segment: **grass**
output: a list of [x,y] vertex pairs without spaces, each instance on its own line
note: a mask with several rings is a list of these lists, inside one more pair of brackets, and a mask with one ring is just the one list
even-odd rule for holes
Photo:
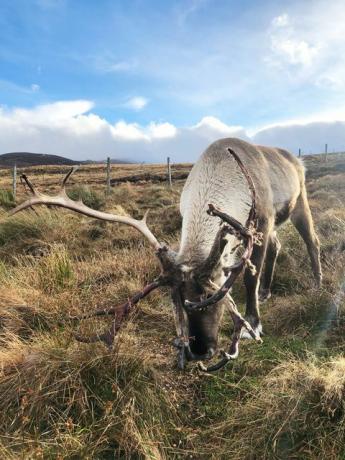
[[344,441],[345,417],[344,409],[345,361],[343,357],[337,357],[329,361],[319,360],[312,355],[302,360],[290,355],[289,360],[285,359],[279,363],[258,382],[252,379],[246,382],[247,387],[246,392],[235,392],[231,398],[224,398],[222,413],[214,426],[205,429],[210,439],[210,457],[213,449],[217,449],[217,458],[289,458],[343,458],[345,451]]
[[[174,334],[174,324],[168,291],[156,292],[141,302],[138,310],[122,328],[114,349],[110,352],[101,344],[80,344],[75,341],[73,333],[91,334],[104,329],[110,321],[94,319],[75,325],[68,316],[112,306],[122,302],[159,273],[159,265],[147,244],[135,230],[96,221],[61,210],[36,209],[8,218],[6,202],[0,199],[3,210],[0,215],[0,342],[0,458],[9,459],[210,459],[340,459],[345,457],[344,439],[345,413],[345,307],[344,303],[345,223],[344,156],[329,156],[326,165],[321,157],[307,157],[308,188],[312,210],[322,246],[322,260],[325,281],[321,291],[314,288],[305,247],[293,227],[289,223],[279,231],[282,247],[273,288],[274,296],[261,308],[265,335],[262,347],[248,341],[241,343],[240,357],[224,370],[212,375],[200,374],[195,365],[190,365],[184,374],[175,369],[175,352],[171,344]],[[110,196],[104,195],[103,168],[86,167],[77,171],[69,192],[73,198],[82,197],[91,207],[141,218],[149,208],[149,225],[160,240],[166,240],[173,246],[177,244],[181,222],[178,205],[182,183],[176,183],[172,191],[163,184],[121,184],[112,189]],[[62,176],[62,167],[33,168],[33,182],[52,193],[56,193]],[[114,176],[128,175],[146,166],[122,165],[113,169]],[[243,288],[239,284],[234,291],[242,309],[244,298]],[[222,340],[226,346],[229,339],[228,322],[224,322]],[[24,198],[23,192],[18,189],[18,202]],[[6,188],[6,177],[2,176],[1,188]]]
[[84,185],[78,185],[80,186],[75,185],[75,186],[68,190],[68,196],[72,199],[76,201],[81,200],[85,205],[97,210],[104,206],[105,200],[100,194],[95,191]]
[[14,207],[15,206],[15,202],[14,197],[12,191],[1,189],[0,192],[0,206],[4,208],[5,209],[10,209]]

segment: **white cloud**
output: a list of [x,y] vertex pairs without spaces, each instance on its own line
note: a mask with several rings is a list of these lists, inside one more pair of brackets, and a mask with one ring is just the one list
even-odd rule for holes
[[333,150],[338,151],[345,151],[345,108],[341,108],[312,114],[305,117],[301,117],[267,125],[255,130],[249,131],[253,142],[264,145],[278,146],[290,150],[296,154],[300,147],[303,153],[319,153],[324,151],[324,147],[327,142],[329,147],[329,151]]
[[151,122],[148,127],[148,130],[150,135],[153,139],[157,139],[172,138],[177,135],[177,128],[173,125],[169,123],[166,122],[161,124],[157,123]]
[[14,122],[21,122],[19,123],[35,126],[53,126],[70,122],[81,116],[85,113],[90,111],[94,106],[93,102],[86,100],[75,100],[73,101],[59,101],[54,103],[36,106],[35,108],[29,109],[15,108],[7,113],[7,117]]
[[307,66],[311,65],[313,58],[317,55],[318,51],[317,47],[312,46],[305,41],[304,40],[290,39],[272,38],[272,42],[271,47],[274,52],[280,55],[284,58],[291,64],[299,64]]
[[38,92],[40,90],[40,86],[38,84],[34,84],[34,83],[29,86],[22,86],[7,80],[1,80],[0,78],[0,90],[13,93],[30,94]]
[[251,136],[253,136],[260,131],[268,129],[295,126],[304,126],[309,125],[313,123],[331,123],[341,121],[345,121],[345,108],[338,108],[340,109],[335,109],[312,114],[308,116],[285,120],[283,121],[266,125],[263,127],[257,128],[249,131]]
[[254,143],[265,145],[269,145],[282,147],[291,151],[297,154],[299,147],[305,153],[319,153],[324,151],[325,145],[327,142],[329,151],[345,151],[345,121],[334,121],[330,122],[322,121],[315,121],[305,124],[291,124],[279,125],[263,129],[255,134],[252,139]]
[[144,97],[138,96],[139,97],[134,97],[129,99],[123,106],[133,110],[137,110],[137,111],[141,110],[147,105],[149,101],[148,99]]
[[95,114],[90,112],[93,107],[93,102],[85,100],[61,101],[28,109],[17,108],[9,110],[0,107],[0,152],[21,151],[29,151],[61,154],[75,159],[101,159],[108,155],[119,158],[125,158],[140,161],[164,161],[167,154],[171,155],[175,161],[193,161],[209,143],[219,138],[231,135],[246,138],[244,130],[239,128],[227,126],[215,117],[204,117],[200,122],[193,126],[179,128],[168,122],[152,122],[145,126],[120,120],[113,125],[104,119]]
[[319,54],[319,45],[308,42],[305,38],[304,40],[292,24],[289,15],[285,13],[279,16],[274,17],[271,23],[271,29],[269,33],[270,39],[270,43],[272,54],[269,58],[269,60],[279,64],[285,63],[293,65],[310,66],[313,62],[314,58]]
[[109,72],[121,72],[130,70],[134,68],[134,64],[132,62],[126,61],[116,61],[118,62],[109,63],[107,69],[105,69]]
[[[276,91],[271,95],[277,106],[286,95],[285,100],[294,100],[296,92],[299,89],[299,102],[304,101],[307,109],[313,106],[321,110],[336,104],[340,104],[343,99],[345,87],[345,55],[339,51],[345,48],[345,35],[342,30],[345,19],[345,9],[343,0],[333,0],[326,5],[320,0],[315,0],[312,4],[308,2],[291,3],[285,6],[285,11],[271,19],[267,34],[266,50],[263,60],[270,66],[267,70],[272,73],[267,78],[276,81]],[[297,112],[301,111],[298,102],[293,104]]]
[[134,123],[127,123],[124,121],[120,121],[115,124],[115,126],[110,128],[113,136],[118,139],[126,141],[136,141],[141,140],[145,141],[150,139],[144,132],[138,124]]
[[225,136],[231,136],[235,132],[237,132],[243,128],[239,126],[231,126],[227,125],[221,121],[217,118],[212,116],[206,116],[201,119],[201,121],[191,128],[195,130],[197,129],[207,135],[211,132],[217,132]]
[[105,55],[89,56],[86,60],[90,62],[97,72],[104,73],[121,73],[133,71],[138,65],[137,61],[133,59],[119,59],[115,57],[110,54],[106,53]]
[[31,88],[32,92],[38,92],[40,89],[40,85],[36,84],[32,83],[34,84],[31,84]]
[[289,17],[287,13],[283,13],[283,14],[273,18],[272,22],[272,26],[275,28],[284,27],[288,25],[290,21],[289,22]]
[[206,116],[193,126],[177,127],[167,122],[158,123],[152,122],[145,126],[120,120],[113,125],[93,112],[93,102],[85,100],[75,101],[61,101],[36,107],[32,109],[17,108],[10,110],[0,107],[0,153],[15,151],[28,151],[63,155],[77,160],[92,159],[100,160],[109,155],[114,158],[128,159],[136,161],[147,161],[164,162],[168,154],[176,162],[195,161],[202,152],[211,142],[223,137],[237,137],[256,143],[286,148],[296,153],[300,147],[304,153],[323,151],[326,142],[330,150],[345,150],[345,108],[317,114],[309,117],[286,121],[283,123],[265,126],[249,135],[244,128],[228,125],[214,116]]

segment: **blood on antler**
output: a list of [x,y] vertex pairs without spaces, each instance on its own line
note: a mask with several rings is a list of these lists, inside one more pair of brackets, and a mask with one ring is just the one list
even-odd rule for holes
[[145,286],[143,290],[134,295],[133,297],[123,304],[109,309],[100,309],[90,314],[86,314],[81,316],[72,317],[69,319],[78,321],[95,317],[106,316],[110,315],[115,316],[110,329],[101,334],[96,334],[90,337],[84,337],[77,334],[74,337],[79,341],[85,343],[93,343],[100,341],[110,348],[113,344],[115,337],[121,326],[124,320],[126,320],[130,314],[133,306],[137,304],[142,299],[159,287],[164,285],[164,281],[159,278],[157,280]]

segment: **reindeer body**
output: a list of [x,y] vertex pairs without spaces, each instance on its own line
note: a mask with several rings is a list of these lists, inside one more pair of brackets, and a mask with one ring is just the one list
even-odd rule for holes
[[[219,140],[210,145],[194,166],[187,180],[181,196],[180,208],[183,219],[181,241],[177,260],[197,272],[208,256],[220,225],[220,220],[208,215],[206,211],[210,203],[237,219],[244,225],[249,213],[251,201],[247,182],[229,149],[235,151],[252,178],[256,191],[257,230],[263,233],[262,245],[255,248],[251,259],[257,271],[253,276],[247,268],[244,277],[247,293],[246,317],[257,332],[261,332],[258,299],[259,284],[261,279],[261,299],[265,300],[269,297],[274,267],[280,246],[274,229],[290,217],[306,243],[311,259],[313,271],[318,284],[322,281],[319,257],[319,243],[315,233],[306,195],[304,169],[302,162],[285,150],[253,145],[238,139],[229,138]],[[219,286],[223,284],[225,278],[222,267],[232,265],[235,255],[232,251],[235,241],[234,236],[229,238],[218,264],[209,278]],[[199,332],[209,330],[212,320],[208,311],[195,318],[189,318]],[[261,278],[265,257],[266,257],[266,270]],[[209,345],[212,349],[217,345],[212,341]],[[211,334],[217,337],[217,329]],[[217,317],[221,316],[220,310],[217,314],[213,312]]]
[[232,138],[219,140],[210,145],[193,167],[182,192],[180,204],[180,209],[183,220],[181,240],[179,254],[179,259],[195,264],[202,263],[209,253],[220,223],[206,213],[209,203],[213,203],[218,208],[231,215],[244,224],[248,216],[251,199],[246,180],[234,158],[229,152],[229,148],[236,152],[250,173],[257,191],[257,212],[259,219],[274,220],[278,225],[288,218],[304,185],[304,169],[302,163],[292,155],[284,151],[266,147],[255,146],[241,140]]
[[[314,230],[304,182],[304,169],[302,163],[292,155],[284,150],[253,145],[238,139],[222,139],[210,145],[191,170],[182,193],[180,207],[183,220],[180,247],[176,253],[158,241],[147,226],[146,215],[140,220],[92,209],[83,203],[71,200],[66,194],[65,185],[73,170],[68,173],[63,181],[60,193],[52,196],[38,192],[26,176],[21,175],[33,196],[12,210],[12,214],[36,205],[44,205],[61,207],[98,219],[132,226],[142,233],[154,249],[162,265],[162,273],[158,278],[122,305],[107,311],[102,309],[81,318],[114,313],[114,322],[109,331],[89,338],[78,337],[78,340],[90,343],[99,340],[111,345],[122,320],[139,300],[161,286],[169,286],[171,290],[178,336],[175,345],[179,348],[178,361],[180,368],[184,367],[186,360],[204,360],[212,357],[217,349],[218,333],[224,306],[226,304],[234,323],[234,333],[229,351],[218,364],[207,369],[215,370],[237,356],[239,339],[243,330],[260,342],[259,285],[261,280],[261,301],[269,297],[274,268],[280,245],[275,232],[276,227],[290,217],[306,244],[317,283],[321,284],[321,272],[318,240]],[[244,281],[247,293],[245,319],[240,315],[228,291],[245,266]],[[234,262],[235,255],[233,249],[239,238],[244,246],[244,251],[239,260]],[[258,239],[261,233],[263,238],[259,246]],[[256,215],[256,223],[251,222]]]

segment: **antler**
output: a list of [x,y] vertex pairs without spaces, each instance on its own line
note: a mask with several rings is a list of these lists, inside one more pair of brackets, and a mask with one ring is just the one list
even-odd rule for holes
[[258,343],[262,343],[262,340],[260,336],[256,334],[249,322],[244,319],[238,310],[236,305],[232,297],[227,293],[225,298],[229,312],[234,324],[234,328],[231,342],[228,353],[223,350],[222,349],[221,354],[222,358],[216,363],[214,365],[206,366],[203,363],[199,362],[199,367],[202,371],[207,372],[213,372],[218,370],[225,366],[229,361],[237,358],[239,351],[239,342],[241,335],[242,328],[245,328],[253,339],[257,341]]
[[227,229],[228,232],[234,234],[245,241],[245,250],[239,261],[230,267],[225,267],[223,270],[230,274],[218,291],[210,297],[198,303],[193,303],[186,300],[185,303],[186,308],[190,310],[201,310],[205,309],[209,306],[215,304],[224,298],[245,266],[249,266],[253,271],[255,268],[250,262],[250,257],[251,257],[254,244],[254,229],[244,227],[241,223],[232,217],[218,210],[211,204],[209,204],[208,214],[212,216],[217,216],[230,225]]
[[[173,263],[169,260],[172,256],[167,247],[159,243],[156,238],[149,229],[146,222],[148,211],[142,220],[138,220],[130,217],[112,214],[95,210],[87,206],[81,201],[75,201],[69,198],[66,192],[66,185],[69,178],[77,168],[73,167],[66,175],[63,180],[60,192],[54,196],[47,195],[37,191],[26,175],[22,173],[21,180],[26,185],[33,196],[19,205],[10,212],[10,216],[27,208],[31,208],[36,205],[59,206],[87,216],[110,222],[124,223],[135,228],[143,234],[154,248],[163,266]],[[168,284],[167,278],[162,275],[154,281],[146,286],[126,302],[121,305],[108,309],[99,309],[92,313],[80,316],[72,317],[69,320],[77,321],[100,316],[113,315],[114,317],[111,327],[103,333],[85,337],[76,334],[75,337],[78,341],[86,343],[92,343],[100,341],[109,347],[113,344],[116,335],[122,323],[130,314],[132,307],[158,287]]]
[[247,180],[252,198],[252,203],[248,218],[244,226],[236,219],[217,209],[211,204],[209,204],[208,215],[220,217],[225,224],[219,231],[204,268],[209,271],[211,267],[215,265],[221,254],[223,247],[222,242],[226,234],[230,234],[234,235],[243,242],[245,248],[243,254],[238,262],[229,267],[224,267],[223,270],[228,277],[221,287],[215,286],[217,290],[212,296],[198,303],[192,303],[185,300],[185,307],[188,311],[203,310],[212,305],[216,304],[225,297],[228,305],[230,314],[234,323],[234,331],[230,347],[229,352],[222,351],[222,359],[217,363],[208,367],[200,364],[200,368],[204,371],[209,372],[215,371],[223,367],[229,360],[234,359],[238,356],[238,346],[242,328],[246,328],[249,333],[256,341],[261,342],[260,336],[256,334],[250,324],[239,313],[235,303],[229,293],[230,289],[239,275],[246,266],[255,273],[255,267],[250,261],[254,244],[261,244],[261,235],[257,232],[255,227],[256,211],[256,193],[253,181],[245,167],[235,152],[230,149],[228,149],[239,165]]
[[228,226],[222,226],[218,231],[211,249],[209,254],[207,258],[203,263],[198,270],[198,279],[201,281],[208,280],[217,264],[219,261],[222,254],[227,243],[226,236],[228,234],[233,233],[232,228]]
[[216,209],[214,205],[210,204],[207,213],[212,216],[217,216],[229,225],[224,227],[217,234],[215,243],[212,249],[209,257],[207,261],[207,265],[214,264],[214,260],[220,253],[221,246],[220,242],[226,233],[232,234],[236,236],[245,243],[245,249],[240,261],[229,267],[222,268],[225,273],[230,274],[222,286],[210,297],[198,303],[194,303],[187,301],[185,303],[186,308],[190,310],[202,310],[211,305],[215,304],[224,298],[245,266],[248,266],[253,272],[256,268],[251,264],[250,259],[253,249],[254,244],[260,244],[260,235],[255,231],[256,208],[256,192],[254,184],[250,175],[238,156],[232,149],[228,149],[229,153],[233,155],[247,181],[251,193],[252,201],[251,208],[246,223],[244,227],[239,221],[223,212]]
[[111,315],[115,315],[111,326],[108,330],[101,334],[93,335],[89,337],[84,337],[77,334],[74,337],[79,341],[85,343],[93,343],[100,341],[110,348],[114,341],[115,337],[123,322],[129,315],[133,306],[157,288],[165,284],[165,280],[161,277],[144,287],[143,290],[134,295],[133,297],[123,304],[109,309],[100,309],[90,314],[88,314],[69,318],[73,321],[77,321],[96,317]]
[[[208,279],[219,261],[227,241],[225,238],[228,233],[239,237],[239,232],[243,230],[244,227],[237,221],[230,216],[227,216],[227,222],[231,225],[222,226],[219,230],[216,236],[209,255],[198,271],[200,279]],[[248,227],[253,227],[256,217],[256,192],[254,184],[251,177],[239,157],[233,150],[229,148],[228,151],[234,157],[247,181],[251,193],[252,201],[249,213],[245,226]],[[213,215],[211,210],[209,208],[208,214]],[[237,248],[233,248],[234,251]]]
[[63,207],[84,215],[109,222],[117,222],[132,226],[142,233],[148,240],[155,250],[161,249],[162,245],[157,240],[148,227],[146,221],[148,212],[147,211],[142,220],[139,220],[126,216],[117,215],[96,210],[88,207],[81,201],[75,201],[69,198],[66,192],[65,187],[68,180],[73,173],[77,168],[73,167],[67,174],[63,180],[60,193],[54,196],[44,194],[36,190],[26,175],[22,174],[20,179],[24,180],[29,189],[32,194],[31,198],[19,205],[10,212],[10,216],[18,212],[36,205],[58,206]]
[[[248,227],[255,226],[256,212],[256,191],[255,186],[251,177],[249,173],[239,157],[236,153],[236,152],[229,148],[228,149],[229,153],[234,157],[240,168],[247,181],[251,194],[252,202],[250,211],[245,225]],[[236,220],[231,218],[233,222]]]

